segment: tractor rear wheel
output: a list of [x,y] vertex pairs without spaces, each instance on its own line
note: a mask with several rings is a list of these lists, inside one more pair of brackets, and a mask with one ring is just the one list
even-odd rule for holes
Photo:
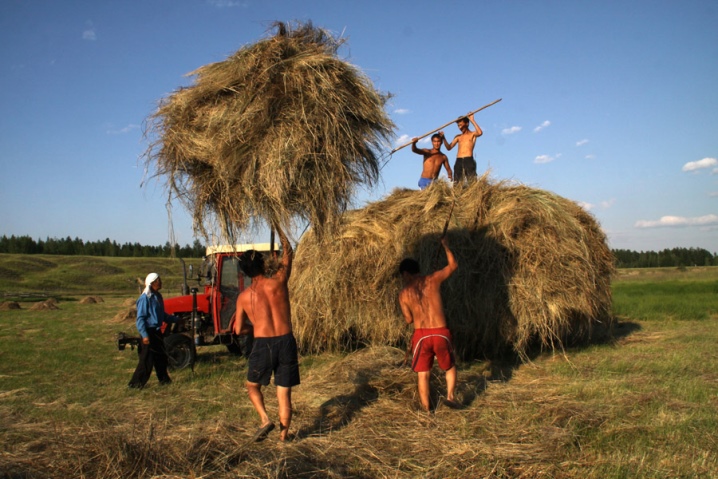
[[177,370],[190,366],[194,360],[192,344],[192,339],[183,334],[172,334],[164,339],[165,346],[169,361],[168,362],[170,369]]

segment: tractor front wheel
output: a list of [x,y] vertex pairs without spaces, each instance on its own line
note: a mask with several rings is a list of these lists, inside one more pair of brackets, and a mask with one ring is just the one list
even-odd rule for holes
[[172,334],[164,339],[165,346],[169,361],[168,362],[170,369],[177,370],[190,366],[194,360],[192,344],[192,339],[183,334]]

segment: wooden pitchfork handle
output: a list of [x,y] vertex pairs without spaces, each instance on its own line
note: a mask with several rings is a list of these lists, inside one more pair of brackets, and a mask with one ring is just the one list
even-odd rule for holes
[[[453,199],[450,211],[445,223],[440,240],[446,237],[451,217],[452,217],[454,208],[457,199]],[[435,269],[437,263],[442,249],[442,245],[440,244],[437,250],[434,258],[432,264],[432,270]]]
[[[462,118],[470,116],[501,101],[503,99],[498,99],[480,108],[459,117],[455,120],[453,120],[427,133],[415,138],[420,139],[425,137],[448,126]],[[413,143],[413,140],[395,148],[391,151],[390,155],[403,148]]]

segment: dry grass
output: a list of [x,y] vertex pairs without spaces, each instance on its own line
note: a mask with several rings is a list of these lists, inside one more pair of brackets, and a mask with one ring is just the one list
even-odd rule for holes
[[[575,436],[566,426],[569,420],[596,423],[602,421],[576,402],[561,398],[543,388],[537,399],[538,388],[514,375],[511,386],[490,374],[488,365],[476,366],[463,372],[458,397],[467,409],[455,410],[440,406],[433,415],[418,411],[415,393],[415,376],[407,367],[400,367],[404,352],[387,347],[365,349],[312,370],[295,393],[294,441],[285,445],[276,442],[276,434],[260,445],[250,441],[252,431],[220,420],[190,425],[159,418],[146,408],[135,415],[131,423],[121,423],[114,417],[78,428],[49,423],[13,424],[9,417],[1,418],[10,435],[23,443],[1,457],[9,477],[44,477],[49,470],[56,477],[210,477],[395,478],[498,477],[560,477],[558,464],[574,446]],[[515,417],[511,412],[517,403],[531,400],[537,405],[535,416]],[[505,428],[499,430],[486,426],[484,410],[504,422]],[[271,386],[266,393],[270,410],[277,410]],[[435,390],[442,390],[438,375],[433,379]],[[481,408],[471,406],[482,395]],[[497,391],[486,390],[494,382]]]
[[490,357],[508,349],[525,356],[532,344],[551,349],[590,337],[599,328],[603,333],[611,322],[611,276],[613,272],[613,258],[603,233],[594,218],[575,203],[546,191],[501,182],[493,183],[485,176],[463,188],[452,188],[442,181],[423,191],[396,190],[385,199],[345,214],[337,237],[324,240],[316,238],[311,231],[305,235],[297,248],[295,272],[290,281],[295,328],[301,347],[310,352],[351,349],[358,343],[401,345],[409,334],[396,303],[401,284],[397,266],[406,255],[418,258],[424,273],[445,265],[443,250],[439,256],[439,238],[454,203],[448,231],[449,244],[459,263],[459,269],[443,286],[442,293],[449,326],[455,338],[457,351],[465,359]]
[[146,153],[147,164],[166,180],[170,193],[184,202],[193,214],[195,228],[206,235],[206,228],[214,225],[230,239],[265,222],[286,229],[297,219],[309,221],[318,232],[330,231],[349,203],[357,185],[372,185],[379,177],[379,159],[394,128],[383,107],[388,97],[376,91],[371,82],[358,68],[336,57],[342,40],[308,23],[294,26],[276,22],[276,34],[256,43],[243,47],[224,61],[203,66],[190,74],[196,79],[192,86],[179,89],[163,100],[150,119],[148,133],[154,138]]

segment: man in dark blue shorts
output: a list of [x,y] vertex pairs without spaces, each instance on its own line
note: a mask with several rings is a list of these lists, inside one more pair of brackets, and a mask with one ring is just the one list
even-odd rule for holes
[[[467,117],[460,118],[456,123],[461,133],[455,136],[450,144],[443,136],[443,132],[440,132],[447,150],[450,151],[458,143],[459,146],[456,161],[454,167],[454,182],[459,183],[475,179],[477,175],[476,167],[476,163],[473,156],[474,147],[477,138],[482,136],[483,132],[474,119],[474,115],[472,114]],[[469,122],[474,125],[475,130],[473,132],[469,127]]]
[[265,406],[261,387],[268,385],[273,373],[277,393],[280,428],[280,440],[287,440],[292,415],[291,388],[300,384],[297,345],[292,331],[288,284],[291,271],[293,256],[292,248],[286,236],[280,229],[275,227],[280,239],[283,251],[281,263],[276,273],[269,277],[265,276],[266,272],[263,256],[260,252],[251,250],[244,252],[240,258],[240,266],[243,272],[252,279],[250,287],[242,291],[237,300],[236,314],[233,329],[238,335],[244,321],[249,320],[253,324],[254,342],[248,365],[247,389],[250,400],[260,416],[261,426],[254,437],[256,441],[262,441],[275,428],[275,424],[269,419]]

